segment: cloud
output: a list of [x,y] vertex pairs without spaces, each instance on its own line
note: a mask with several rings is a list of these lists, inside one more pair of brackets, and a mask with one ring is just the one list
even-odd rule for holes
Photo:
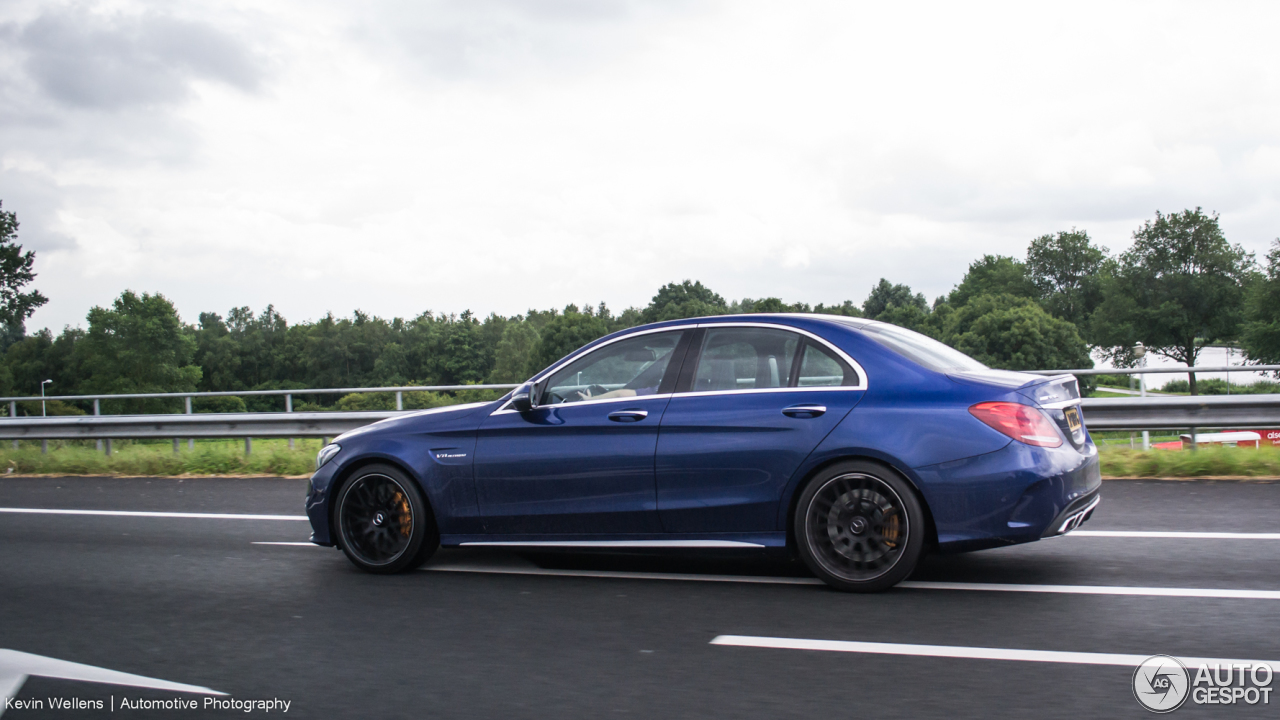
[[94,12],[78,7],[53,9],[24,24],[15,34],[18,47],[26,54],[24,68],[48,97],[72,107],[113,110],[134,106],[168,105],[187,99],[193,80],[221,82],[250,92],[258,87],[262,76],[247,48],[229,35],[207,25],[148,12],[133,16]]
[[1228,238],[1260,251],[1280,230],[1280,86],[1274,82],[1270,29],[1280,12],[1269,4],[1226,5],[1206,15],[1193,4],[1078,3],[1070,11],[1026,4],[572,0],[375,0],[357,5],[324,0],[280,0],[271,4],[110,0],[113,5],[0,5],[0,199],[23,220],[23,242],[38,249],[39,288],[51,298],[32,325],[73,323],[126,288],[167,293],[189,320],[202,311],[274,303],[292,321],[360,308],[382,315],[413,315],[424,310],[503,312],[604,300],[613,308],[642,304],[665,282],[698,278],[729,298],[773,296],[814,303],[861,299],[881,276],[936,297],[958,282],[969,262],[985,253],[1022,254],[1031,237],[1075,226],[1117,251],[1152,213],[1198,206],[1221,212]]

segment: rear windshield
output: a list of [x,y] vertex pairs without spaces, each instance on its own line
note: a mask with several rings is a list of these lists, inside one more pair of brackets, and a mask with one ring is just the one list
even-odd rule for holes
[[872,338],[884,346],[917,363],[932,370],[940,372],[971,371],[987,370],[986,366],[961,352],[925,335],[886,323],[867,324],[862,329]]

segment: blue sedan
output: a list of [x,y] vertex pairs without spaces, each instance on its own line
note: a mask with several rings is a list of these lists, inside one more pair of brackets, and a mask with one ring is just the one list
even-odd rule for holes
[[1077,380],[990,369],[944,344],[894,325],[838,316],[768,314],[685,319],[632,328],[597,340],[563,359],[499,400],[410,413],[346,433],[321,450],[306,502],[316,544],[339,547],[356,566],[374,573],[392,573],[420,566],[440,546],[504,546],[524,548],[725,548],[790,550],[830,586],[849,591],[881,591],[909,576],[924,551],[956,552],[1004,546],[1067,533],[1089,517],[1101,498],[1098,453],[1082,421]]

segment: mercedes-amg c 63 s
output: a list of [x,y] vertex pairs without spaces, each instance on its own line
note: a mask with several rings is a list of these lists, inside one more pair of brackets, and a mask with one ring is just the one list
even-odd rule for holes
[[791,551],[830,586],[849,591],[881,591],[909,576],[924,551],[956,552],[1016,544],[1069,532],[1087,519],[1099,502],[1100,474],[1097,452],[1081,417],[1077,380],[1069,375],[1049,377],[991,369],[937,341],[890,324],[835,316],[770,314],[685,319],[632,328],[598,339],[558,362],[497,401],[412,412],[346,433],[321,450],[306,502],[316,544],[339,547],[359,568],[376,573],[398,572],[421,565],[438,547],[498,545],[529,548],[734,548]]

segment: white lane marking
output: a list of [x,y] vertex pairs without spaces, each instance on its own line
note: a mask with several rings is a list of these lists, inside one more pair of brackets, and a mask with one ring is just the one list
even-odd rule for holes
[[[869,642],[821,640],[750,636],[720,635],[709,642],[714,645],[779,649],[808,650],[986,660],[1000,660],[1098,665],[1138,666],[1151,655],[1052,651],[1017,649]],[[1280,670],[1280,661],[1270,661],[1193,657],[1178,657],[1188,667],[1215,663],[1228,665],[1238,663],[1267,664],[1275,671]]]
[[[916,590],[942,590],[1131,596],[1280,600],[1280,591],[1237,589],[1070,585],[1046,585],[950,582],[905,581],[898,584],[897,588]],[[822,581],[816,578],[695,574],[648,572],[573,570],[534,568],[513,568],[459,564],[453,565],[427,566],[423,570],[436,571],[550,576],[630,579],[801,585],[823,585]]]
[[62,515],[101,516],[176,518],[290,521],[308,521],[308,517],[304,515],[268,515],[246,514],[204,513],[128,511],[30,508],[0,508],[0,513]]
[[1069,533],[1064,537],[1092,537],[1137,538],[1185,539],[1221,539],[1244,540],[1280,540],[1280,533],[1255,533],[1209,532],[1153,531],[1098,531],[1076,530]]
[[1099,595],[1143,596],[1268,600],[1280,600],[1280,591],[1268,590],[1121,586],[1057,585],[947,582],[903,581],[897,587],[909,589],[1039,593]]
[[548,576],[658,580],[680,580],[710,582],[728,582],[770,584],[823,585],[822,581],[815,578],[789,578],[783,577],[692,574],[648,572],[604,571],[580,570],[560,570],[537,568],[510,568],[466,565],[451,565],[429,566],[423,570],[434,571]]
[[320,547],[323,547],[310,542],[290,542],[268,541],[255,541],[250,544],[258,545],[291,546]]
[[635,540],[589,541],[555,540],[557,541],[484,541],[459,543],[462,546],[517,547],[594,547],[617,548],[761,548],[766,546],[761,544],[741,541],[713,540]]
[[28,676],[34,676],[173,691],[224,696],[225,693],[205,687],[179,683],[153,678],[7,649],[0,649],[0,715],[5,710],[3,701],[15,696]]

